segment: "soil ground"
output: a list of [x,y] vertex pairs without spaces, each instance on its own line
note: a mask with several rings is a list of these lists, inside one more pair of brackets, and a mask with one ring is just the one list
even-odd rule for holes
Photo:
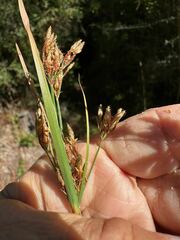
[[4,188],[4,186],[13,181],[29,169],[33,164],[43,153],[43,151],[40,146],[35,135],[34,118],[33,113],[25,109],[21,109],[14,107],[10,107],[7,109],[0,108],[0,190]]

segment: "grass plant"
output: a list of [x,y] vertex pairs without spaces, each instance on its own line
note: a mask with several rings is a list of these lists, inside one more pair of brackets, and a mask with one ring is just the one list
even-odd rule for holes
[[[84,44],[83,40],[79,40],[72,45],[69,51],[65,54],[59,49],[56,40],[56,36],[52,31],[50,26],[48,30],[45,39],[42,54],[42,59],[31,30],[29,19],[24,5],[23,0],[18,0],[21,18],[28,36],[36,70],[39,84],[41,91],[41,96],[38,96],[37,92],[19,47],[16,43],[17,51],[24,73],[37,104],[36,123],[37,134],[41,145],[50,159],[61,185],[61,190],[65,193],[70,204],[73,213],[79,214],[81,213],[80,206],[81,201],[87,181],[91,173],[101,147],[101,143],[116,126],[122,116],[124,115],[125,111],[121,109],[119,109],[114,117],[112,116],[110,107],[107,107],[104,114],[101,105],[98,111],[98,125],[100,133],[100,143],[99,145],[89,172],[87,172],[89,162],[90,142],[90,135],[89,118],[86,97],[80,82],[80,76],[78,80],[82,92],[85,110],[86,126],[86,153],[84,161],[76,148],[77,139],[76,139],[73,131],[69,124],[65,124],[62,120],[60,102],[61,92],[61,88],[64,78],[74,65],[74,57],[82,51]],[[64,127],[67,129],[67,134],[65,135]]]

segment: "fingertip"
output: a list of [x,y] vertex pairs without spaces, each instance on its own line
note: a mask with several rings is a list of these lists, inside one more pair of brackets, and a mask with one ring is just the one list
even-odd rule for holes
[[180,104],[175,104],[177,105],[172,105],[160,108],[157,109],[156,112],[158,115],[161,125],[163,129],[163,131],[167,136],[168,137],[175,140],[180,140]]

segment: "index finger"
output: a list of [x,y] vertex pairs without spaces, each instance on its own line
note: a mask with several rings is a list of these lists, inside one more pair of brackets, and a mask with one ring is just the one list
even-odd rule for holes
[[180,164],[180,104],[151,109],[130,118],[120,123],[116,130],[107,138],[103,145],[104,149],[113,161],[122,169],[132,175],[144,178],[152,178],[160,176],[179,168]]

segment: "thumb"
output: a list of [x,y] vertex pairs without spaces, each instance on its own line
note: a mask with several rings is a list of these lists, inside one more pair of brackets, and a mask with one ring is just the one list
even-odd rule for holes
[[36,210],[29,206],[19,201],[13,200],[0,200],[0,216],[1,214],[0,223],[0,240],[11,239],[21,239],[23,234],[28,239],[33,240],[37,239],[42,240],[47,240],[51,239],[54,240],[64,239],[69,240],[96,240],[103,239],[101,240],[117,239],[121,240],[125,239],[130,240],[142,240],[146,239],[151,240],[176,240],[180,238],[173,236],[147,231],[135,225],[133,225],[129,222],[119,218],[106,219],[96,218],[87,218],[76,215],[70,214],[61,214],[53,212],[47,212]]

